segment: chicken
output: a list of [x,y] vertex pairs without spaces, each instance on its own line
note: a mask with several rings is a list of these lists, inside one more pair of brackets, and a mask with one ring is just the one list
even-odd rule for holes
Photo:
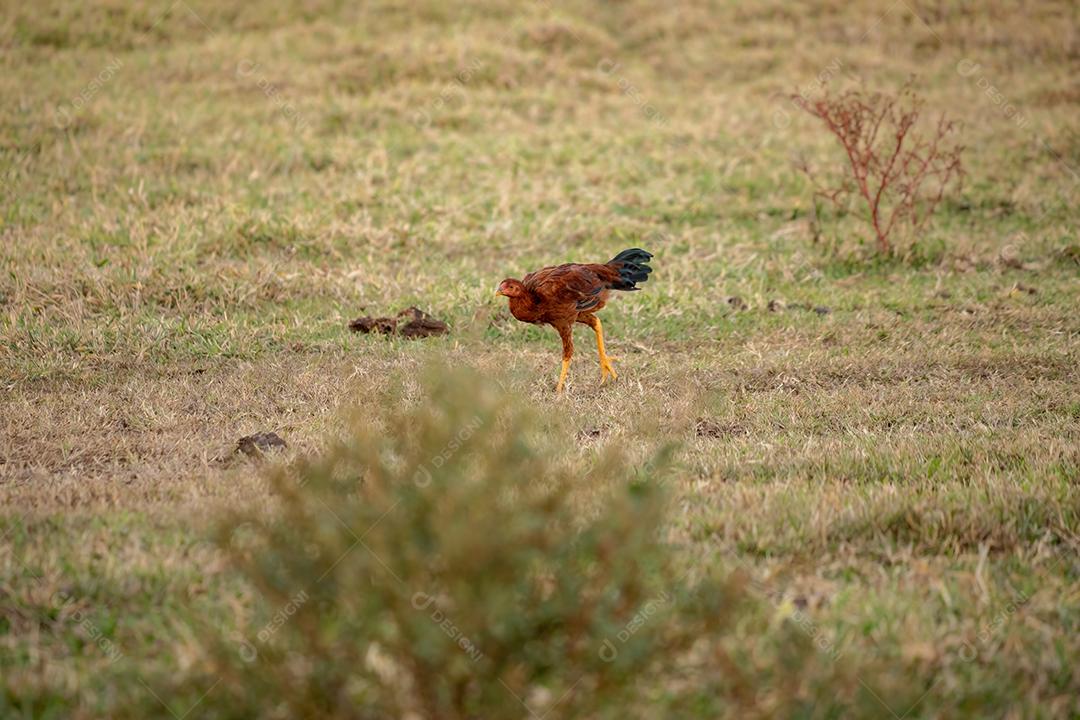
[[602,325],[595,313],[604,307],[612,290],[637,291],[636,283],[645,282],[653,269],[647,264],[653,256],[642,249],[634,248],[621,252],[606,264],[581,264],[571,263],[545,268],[529,274],[521,280],[510,278],[501,281],[496,294],[508,297],[510,311],[517,320],[528,323],[552,325],[559,333],[563,347],[562,366],[556,390],[557,394],[563,391],[573,353],[572,329],[575,322],[590,326],[596,334],[602,385],[610,374],[614,381],[618,376],[605,349]]

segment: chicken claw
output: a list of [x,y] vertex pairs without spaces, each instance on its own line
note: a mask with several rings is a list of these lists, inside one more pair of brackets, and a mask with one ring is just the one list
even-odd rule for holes
[[612,364],[611,363],[617,359],[615,358],[605,355],[600,357],[601,379],[601,384],[604,384],[609,374],[612,380],[613,381],[617,380],[618,376]]

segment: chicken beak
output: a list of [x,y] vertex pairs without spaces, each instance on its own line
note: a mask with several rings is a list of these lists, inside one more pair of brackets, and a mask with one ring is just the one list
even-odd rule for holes
[[500,290],[496,290],[494,297],[496,297],[496,298],[502,295],[502,293]]

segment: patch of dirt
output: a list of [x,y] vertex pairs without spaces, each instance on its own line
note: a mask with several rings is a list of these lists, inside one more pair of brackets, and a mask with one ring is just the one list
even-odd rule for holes
[[435,335],[447,334],[449,330],[448,325],[444,322],[435,318],[416,307],[410,307],[401,311],[394,317],[376,317],[364,316],[351,321],[348,326],[351,331],[367,334],[373,332],[388,335],[395,334],[411,339],[423,338]]
[[238,440],[235,452],[258,458],[268,452],[280,450],[287,448],[287,443],[274,432],[262,432],[243,437]]
[[767,308],[769,312],[782,312],[787,309],[798,310],[811,311],[821,316],[831,314],[832,309],[822,305],[814,306],[804,303],[796,303],[786,304],[783,300],[777,299],[773,299],[768,302]]
[[695,434],[699,437],[719,438],[740,436],[746,434],[746,430],[740,426],[733,423],[721,423],[711,419],[705,418],[699,418],[695,425]]
[[374,318],[369,316],[365,316],[356,319],[350,322],[348,326],[354,332],[366,333],[376,332],[382,334],[393,334],[397,328],[397,320],[389,317]]

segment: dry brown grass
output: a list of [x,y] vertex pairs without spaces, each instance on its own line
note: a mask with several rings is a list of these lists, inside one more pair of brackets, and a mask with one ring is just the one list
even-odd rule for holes
[[[222,508],[260,507],[268,497],[257,462],[220,460],[243,434],[274,429],[291,444],[281,463],[323,447],[355,407],[376,419],[392,408],[426,402],[416,373],[429,362],[478,368],[549,417],[539,430],[560,468],[583,467],[613,449],[640,465],[665,441],[680,446],[666,482],[675,500],[666,528],[685,565],[747,574],[773,627],[815,628],[863,678],[887,707],[908,717],[1077,715],[1077,528],[1080,515],[1080,356],[1077,275],[1076,7],[1068,2],[983,4],[714,2],[571,5],[487,0],[454,10],[440,4],[190,3],[154,25],[164,7],[152,2],[94,5],[52,1],[6,8],[0,30],[6,72],[0,74],[0,567],[0,715],[107,717],[139,679],[195,668],[205,658],[187,620],[197,614],[227,631],[238,626],[251,592],[202,541]],[[896,88],[913,72],[932,109],[964,120],[969,179],[905,261],[867,262],[854,217],[827,217],[821,245],[811,243],[810,194],[795,161],[833,162],[832,142],[784,100],[838,60],[837,83]],[[646,290],[614,301],[604,317],[621,380],[605,388],[583,335],[566,397],[553,398],[558,343],[551,334],[515,323],[490,296],[498,279],[556,261],[599,259],[636,244],[658,256]],[[347,320],[414,304],[451,323],[452,336],[418,343],[348,334]],[[124,656],[114,663],[53,598],[62,588]],[[74,100],[115,56],[123,64],[60,129],[51,108]],[[247,58],[306,122],[301,128],[236,65]],[[599,483],[582,509],[600,513],[608,482]],[[1010,118],[986,88],[991,86],[1027,119]],[[479,61],[468,80],[437,102],[464,69]],[[774,635],[730,637],[752,649]]]

